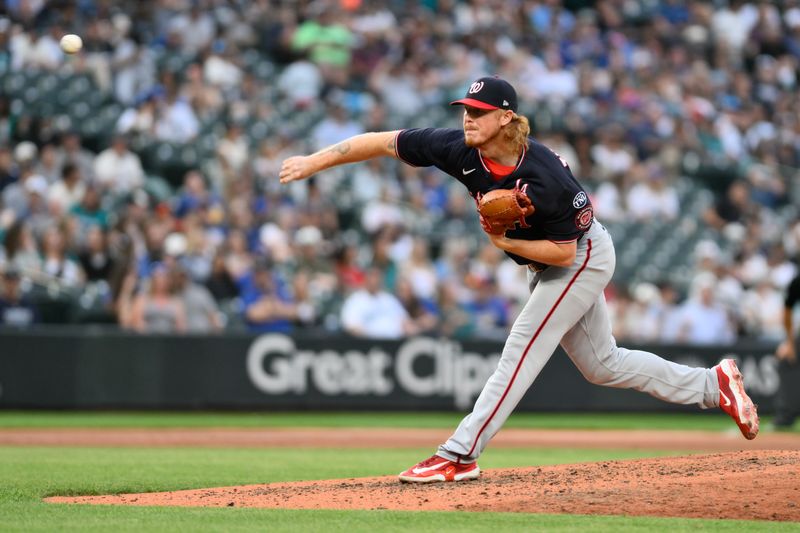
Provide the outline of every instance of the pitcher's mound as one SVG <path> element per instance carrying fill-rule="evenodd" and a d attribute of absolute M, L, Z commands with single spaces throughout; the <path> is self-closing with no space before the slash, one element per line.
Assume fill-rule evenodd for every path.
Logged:
<path fill-rule="evenodd" d="M 421 484 L 400 484 L 395 476 L 372 478 L 294 482 L 156 493 L 47 498 L 48 502 L 65 503 L 171 506 L 243 507 L 307 509 L 375 509 L 589 514 L 800 521 L 800 451 L 759 450 L 732 453 L 522 468 L 488 470 L 472 482 Z"/>

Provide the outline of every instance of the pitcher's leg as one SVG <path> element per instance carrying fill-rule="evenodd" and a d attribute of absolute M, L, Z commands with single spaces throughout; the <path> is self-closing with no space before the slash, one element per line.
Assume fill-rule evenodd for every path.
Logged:
<path fill-rule="evenodd" d="M 550 357 L 563 336 L 595 301 L 607 283 L 613 268 L 608 268 L 613 258 L 613 248 L 604 244 L 592 254 L 591 239 L 581 247 L 579 259 L 570 269 L 555 269 L 546 271 L 540 275 L 537 283 L 532 283 L 533 293 L 515 322 L 504 348 L 498 367 L 482 390 L 471 413 L 464 418 L 451 438 L 438 449 L 437 455 L 455 461 L 472 462 L 477 458 L 511 413 Z"/>
<path fill-rule="evenodd" d="M 541 307 L 531 299 L 525 306 L 517 319 L 505 344 L 498 366 L 482 390 L 471 413 L 464 418 L 448 441 L 439 447 L 437 455 L 454 461 L 465 462 L 474 462 L 493 436 L 497 433 L 520 400 L 536 378 L 558 344 L 562 333 L 550 328 L 542 328 Z"/>
<path fill-rule="evenodd" d="M 588 381 L 600 385 L 638 390 L 665 401 L 682 404 L 696 404 L 703 408 L 719 406 L 719 386 L 715 369 L 695 368 L 675 363 L 648 352 L 618 347 L 612 333 L 605 298 L 601 294 L 597 301 L 562 339 L 561 345 L 576 366 Z"/>

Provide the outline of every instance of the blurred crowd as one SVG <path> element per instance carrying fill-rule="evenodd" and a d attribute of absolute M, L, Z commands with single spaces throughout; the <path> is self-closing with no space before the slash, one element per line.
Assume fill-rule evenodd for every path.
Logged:
<path fill-rule="evenodd" d="M 87 143 L 79 128 L 42 117 L 0 94 L 0 323 L 21 325 L 37 322 L 110 322 L 141 332 L 280 331 L 314 328 L 376 338 L 395 338 L 419 333 L 503 339 L 527 293 L 526 273 L 491 246 L 481 232 L 470 198 L 459 184 L 434 169 L 415 169 L 388 159 L 332 170 L 311 180 L 280 187 L 276 174 L 284 157 L 321 148 L 360 132 L 420 126 L 460 127 L 460 114 L 445 105 L 477 77 L 495 72 L 515 85 L 536 137 L 560 154 L 590 191 L 599 221 L 677 226 L 682 210 L 676 184 L 687 177 L 716 198 L 694 222 L 715 232 L 692 251 L 694 276 L 687 288 L 669 282 L 628 284 L 616 280 L 608 291 L 617 337 L 645 342 L 728 343 L 742 337 L 781 340 L 782 292 L 797 270 L 794 262 L 800 252 L 800 219 L 790 213 L 798 190 L 800 1 L 563 0 L 286 1 L 274 0 L 7 0 L 0 22 L 0 74 L 35 70 L 89 75 L 95 88 L 125 108 L 100 142 Z M 141 139 L 192 145 L 208 123 L 217 124 L 213 158 L 184 173 L 164 197 L 153 193 L 158 178 L 135 150 Z M 65 57 L 57 45 L 60 36 L 71 31 L 82 35 L 85 48 L 75 57 Z M 56 316 L 47 307 L 63 294 L 80 309 Z M 264 139 L 248 135 L 252 122 L 276 125 Z M 158 59 L 171 54 L 187 59 L 177 69 Z M 313 122 L 300 126 L 292 117 L 318 112 Z M 257 76 L 254 65 L 269 66 L 270 76 Z"/>

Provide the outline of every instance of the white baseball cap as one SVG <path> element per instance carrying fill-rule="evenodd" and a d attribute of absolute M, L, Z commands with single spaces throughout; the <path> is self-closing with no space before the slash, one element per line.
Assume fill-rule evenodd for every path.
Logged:
<path fill-rule="evenodd" d="M 46 179 L 42 176 L 37 174 L 38 175 L 32 175 L 27 178 L 24 184 L 24 186 L 27 192 L 37 194 L 43 196 L 47 193 L 48 187 L 48 183 Z"/>

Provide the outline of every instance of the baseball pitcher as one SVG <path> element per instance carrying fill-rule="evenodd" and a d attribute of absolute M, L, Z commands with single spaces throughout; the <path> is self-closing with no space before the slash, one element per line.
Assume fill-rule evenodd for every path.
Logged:
<path fill-rule="evenodd" d="M 654 354 L 617 347 L 603 293 L 615 269 L 615 250 L 609 233 L 594 217 L 590 199 L 562 157 L 530 137 L 527 118 L 517 114 L 517 95 L 511 84 L 497 77 L 482 77 L 470 85 L 464 98 L 450 104 L 463 106 L 463 129 L 413 129 L 361 134 L 311 155 L 291 157 L 284 161 L 280 173 L 281 184 L 303 179 L 334 166 L 385 156 L 394 157 L 412 166 L 434 166 L 460 181 L 476 201 L 482 226 L 493 244 L 528 269 L 530 297 L 519 314 L 506 341 L 498 367 L 486 383 L 473 408 L 446 442 L 441 444 L 434 455 L 399 474 L 403 482 L 461 481 L 478 478 L 480 471 L 476 461 L 539 374 L 559 343 L 586 379 L 600 385 L 635 389 L 672 403 L 695 404 L 702 408 L 719 407 L 733 418 L 747 440 L 755 438 L 760 427 L 756 407 L 746 393 L 742 376 L 733 360 L 725 359 L 712 369 L 693 368 L 668 361 Z"/>

